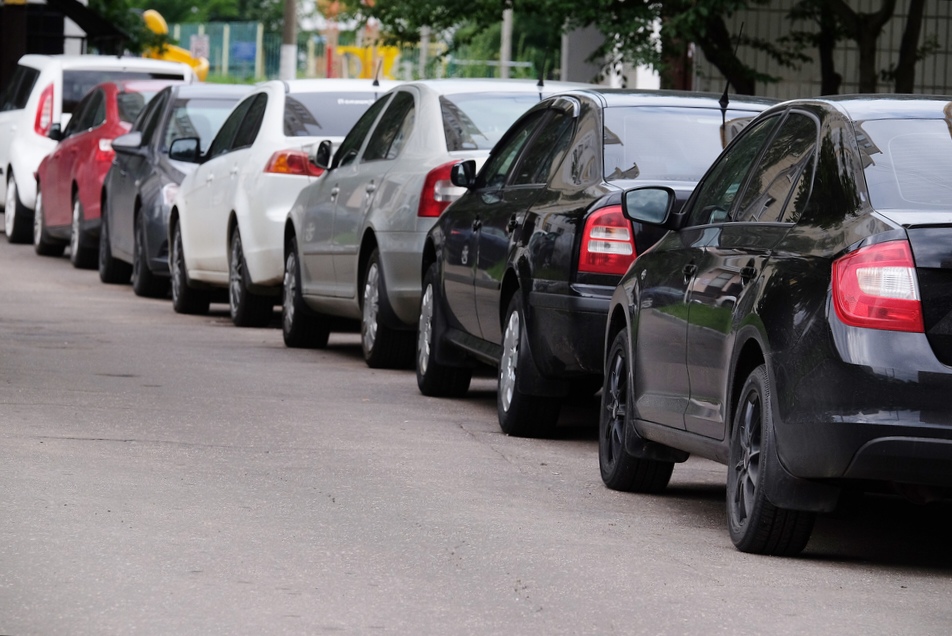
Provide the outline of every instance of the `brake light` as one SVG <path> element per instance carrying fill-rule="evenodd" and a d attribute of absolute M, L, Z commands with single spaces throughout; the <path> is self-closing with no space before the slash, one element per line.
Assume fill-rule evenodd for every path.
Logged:
<path fill-rule="evenodd" d="M 636 253 L 631 224 L 623 214 L 621 206 L 608 206 L 591 213 L 587 218 L 583 230 L 578 269 L 582 272 L 604 274 L 623 275 L 635 258 Z"/>
<path fill-rule="evenodd" d="M 35 119 L 34 129 L 36 133 L 44 137 L 48 136 L 52 126 L 53 114 L 53 108 L 54 88 L 53 84 L 49 84 L 43 91 L 40 96 Z"/>
<path fill-rule="evenodd" d="M 439 166 L 431 170 L 426 176 L 421 194 L 417 217 L 439 217 L 452 202 L 459 198 L 459 188 L 453 185 L 450 179 L 451 169 L 458 161 L 452 161 Z"/>
<path fill-rule="evenodd" d="M 307 153 L 300 150 L 286 149 L 273 153 L 266 165 L 264 172 L 269 173 L 293 175 L 318 177 L 322 175 L 324 171 L 310 162 Z"/>
<path fill-rule="evenodd" d="M 114 155 L 114 151 L 112 147 L 112 143 L 110 139 L 100 138 L 98 144 L 95 160 L 98 162 L 111 162 Z"/>
<path fill-rule="evenodd" d="M 922 309 L 911 248 L 906 240 L 882 243 L 859 249 L 833 262 L 832 283 L 833 302 L 837 316 L 845 324 L 857 327 L 908 332 L 924 332 Z"/>

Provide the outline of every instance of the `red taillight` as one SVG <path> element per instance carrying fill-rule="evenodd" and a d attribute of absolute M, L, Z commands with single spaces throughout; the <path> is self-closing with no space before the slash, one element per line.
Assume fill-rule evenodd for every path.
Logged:
<path fill-rule="evenodd" d="M 48 136 L 52 126 L 53 114 L 54 85 L 50 84 L 43 91 L 40 96 L 35 119 L 34 129 L 36 133 L 44 137 Z"/>
<path fill-rule="evenodd" d="M 911 247 L 906 240 L 882 243 L 859 249 L 833 262 L 832 283 L 833 302 L 837 316 L 844 324 L 865 328 L 924 333 L 922 310 Z"/>
<path fill-rule="evenodd" d="M 426 176 L 421 194 L 418 210 L 418 217 L 439 217 L 451 203 L 459 197 L 458 188 L 451 183 L 450 178 L 451 169 L 458 161 L 453 161 L 439 166 L 431 170 Z"/>
<path fill-rule="evenodd" d="M 109 139 L 102 138 L 99 139 L 95 159 L 97 162 L 106 163 L 111 163 L 115 153 L 112 147 L 112 141 Z"/>
<path fill-rule="evenodd" d="M 587 217 L 584 227 L 578 268 L 580 272 L 621 275 L 625 273 L 635 258 L 636 254 L 631 224 L 623 214 L 621 206 L 609 206 L 595 211 Z"/>
<path fill-rule="evenodd" d="M 286 149 L 275 152 L 270 158 L 264 170 L 267 173 L 271 173 L 317 177 L 323 175 L 323 170 L 311 163 L 306 153 L 299 150 Z"/>

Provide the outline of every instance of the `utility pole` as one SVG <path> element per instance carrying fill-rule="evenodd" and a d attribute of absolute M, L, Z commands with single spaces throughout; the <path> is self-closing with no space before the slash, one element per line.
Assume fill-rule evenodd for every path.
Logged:
<path fill-rule="evenodd" d="M 291 80 L 296 78 L 297 60 L 297 41 L 296 18 L 296 0 L 284 0 L 284 20 L 279 72 L 279 78 L 283 80 Z"/>

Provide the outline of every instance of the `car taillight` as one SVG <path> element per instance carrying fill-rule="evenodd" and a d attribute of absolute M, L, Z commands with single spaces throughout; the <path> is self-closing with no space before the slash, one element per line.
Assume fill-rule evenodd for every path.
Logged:
<path fill-rule="evenodd" d="M 426 176 L 421 194 L 417 217 L 439 217 L 452 202 L 459 198 L 459 188 L 453 185 L 450 179 L 451 169 L 458 161 L 452 161 L 439 166 L 431 170 Z"/>
<path fill-rule="evenodd" d="M 111 162 L 114 155 L 114 151 L 112 147 L 112 143 L 110 139 L 101 138 L 99 140 L 95 160 L 101 162 Z"/>
<path fill-rule="evenodd" d="M 833 302 L 837 316 L 845 324 L 857 327 L 908 332 L 924 332 L 922 309 L 911 248 L 906 240 L 883 243 L 861 248 L 833 262 L 832 287 Z"/>
<path fill-rule="evenodd" d="M 269 173 L 294 175 L 318 177 L 322 175 L 324 171 L 310 162 L 307 153 L 300 150 L 286 149 L 273 153 L 266 165 L 264 172 Z"/>
<path fill-rule="evenodd" d="M 43 91 L 40 96 L 35 119 L 34 129 L 36 133 L 42 136 L 48 136 L 52 126 L 53 114 L 54 85 L 50 84 Z"/>
<path fill-rule="evenodd" d="M 631 224 L 623 214 L 621 206 L 608 206 L 595 211 L 588 216 L 584 226 L 578 268 L 580 272 L 623 275 L 635 258 L 636 253 Z"/>

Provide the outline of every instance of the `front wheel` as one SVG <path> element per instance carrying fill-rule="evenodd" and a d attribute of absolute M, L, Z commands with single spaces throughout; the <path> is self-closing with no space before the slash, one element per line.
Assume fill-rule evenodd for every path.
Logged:
<path fill-rule="evenodd" d="M 208 312 L 210 304 L 210 295 L 208 291 L 189 287 L 180 227 L 177 223 L 174 228 L 170 261 L 173 309 L 178 313 L 187 314 L 203 314 Z"/>
<path fill-rule="evenodd" d="M 784 509 L 774 505 L 765 497 L 766 486 L 780 467 L 772 465 L 770 458 L 775 455 L 773 447 L 776 441 L 773 429 L 772 408 L 772 397 L 766 366 L 760 365 L 751 372 L 743 386 L 734 417 L 729 454 L 727 488 L 727 505 L 728 527 L 731 538 L 736 547 L 743 552 L 784 556 L 796 555 L 804 549 L 810 537 L 815 519 L 815 513 Z"/>
<path fill-rule="evenodd" d="M 305 305 L 302 297 L 300 265 L 298 259 L 296 240 L 292 238 L 289 243 L 285 266 L 282 294 L 282 332 L 285 345 L 292 348 L 323 348 L 327 346 L 330 331 L 327 317 L 313 315 Z"/>
<path fill-rule="evenodd" d="M 599 424 L 599 466 L 603 481 L 609 489 L 631 492 L 658 493 L 665 489 L 673 472 L 673 462 L 636 458 L 625 450 L 625 441 L 632 406 L 632 392 L 629 359 L 628 333 L 624 330 L 616 335 L 608 352 L 606 370 L 603 383 Z"/>
<path fill-rule="evenodd" d="M 153 273 L 148 262 L 148 255 L 146 229 L 146 223 L 140 214 L 136 216 L 134 231 L 133 262 L 131 278 L 134 293 L 139 297 L 162 298 L 167 297 L 169 290 L 169 282 L 168 278 Z"/>
<path fill-rule="evenodd" d="M 429 266 L 424 279 L 424 286 L 422 294 L 417 336 L 416 357 L 416 375 L 418 387 L 422 394 L 434 397 L 460 397 L 468 391 L 472 375 L 472 369 L 467 367 L 457 367 L 441 364 L 435 359 L 436 341 L 443 326 L 439 293 L 439 283 L 438 266 L 434 263 Z"/>
<path fill-rule="evenodd" d="M 247 272 L 247 264 L 244 258 L 242 242 L 239 230 L 236 224 L 232 236 L 232 246 L 229 264 L 229 304 L 230 314 L 233 324 L 240 327 L 264 327 L 269 323 L 273 313 L 273 303 L 270 298 L 252 293 L 249 288 L 250 281 Z"/>
<path fill-rule="evenodd" d="M 404 331 L 391 328 L 381 322 L 381 305 L 387 302 L 386 289 L 380 264 L 379 250 L 373 249 L 366 265 L 361 303 L 362 316 L 361 323 L 361 337 L 363 354 L 367 365 L 372 368 L 399 368 L 408 367 L 413 358 L 414 334 L 410 331 Z"/>
<path fill-rule="evenodd" d="M 131 277 L 132 269 L 130 265 L 113 257 L 111 251 L 111 243 L 108 230 L 107 215 L 103 213 L 101 222 L 99 252 L 98 267 L 98 271 L 101 282 L 108 284 L 125 284 L 129 282 Z"/>
<path fill-rule="evenodd" d="M 72 219 L 70 239 L 70 260 L 74 267 L 82 269 L 95 269 L 98 265 L 98 249 L 92 249 L 84 245 L 88 240 L 87 234 L 83 231 L 84 213 L 78 192 L 73 194 L 72 205 Z"/>
<path fill-rule="evenodd" d="M 517 289 L 510 301 L 506 314 L 501 356 L 498 371 L 497 412 L 501 429 L 508 435 L 531 437 L 550 436 L 554 431 L 561 408 L 561 402 L 558 398 L 529 395 L 520 390 L 526 370 L 528 347 L 528 339 L 525 331 L 526 323 L 521 296 Z"/>
<path fill-rule="evenodd" d="M 19 197 L 14 176 L 10 173 L 7 184 L 5 206 L 5 232 L 9 243 L 29 243 L 31 238 L 30 215 L 28 209 L 22 203 Z"/>

